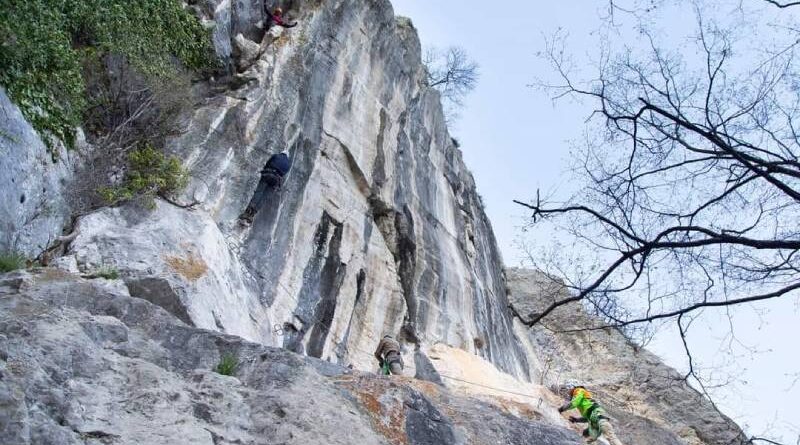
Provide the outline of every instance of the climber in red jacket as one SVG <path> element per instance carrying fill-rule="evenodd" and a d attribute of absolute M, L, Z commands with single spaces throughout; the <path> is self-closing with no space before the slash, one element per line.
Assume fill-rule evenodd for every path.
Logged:
<path fill-rule="evenodd" d="M 265 29 L 269 30 L 268 29 L 274 25 L 277 25 L 286 28 L 291 28 L 297 26 L 297 22 L 290 24 L 285 21 L 283 17 L 283 12 L 282 8 L 278 7 L 274 8 L 272 12 L 270 13 L 265 1 L 264 10 L 267 17 L 267 21 Z"/>

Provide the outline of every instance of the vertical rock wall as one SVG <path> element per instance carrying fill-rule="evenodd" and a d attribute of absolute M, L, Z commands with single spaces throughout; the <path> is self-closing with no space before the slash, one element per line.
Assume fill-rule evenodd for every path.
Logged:
<path fill-rule="evenodd" d="M 300 26 L 266 36 L 271 42 L 250 64 L 243 60 L 242 41 L 262 38 L 260 2 L 206 2 L 197 7 L 215 23 L 214 42 L 227 67 L 240 66 L 241 72 L 196 86 L 197 108 L 187 120 L 187 131 L 168 146 L 190 167 L 192 180 L 182 201 L 199 201 L 194 211 L 159 202 L 156 210 L 108 209 L 81 219 L 79 237 L 70 248 L 84 270 L 110 265 L 120 270 L 134 293 L 176 309 L 195 324 L 340 363 L 370 369 L 373 365 L 372 350 L 385 332 L 398 336 L 409 348 L 441 342 L 480 355 L 510 374 L 527 379 L 528 366 L 507 311 L 500 256 L 469 172 L 446 128 L 438 94 L 426 86 L 417 34 L 408 20 L 396 18 L 388 1 L 337 1 L 305 3 L 292 11 Z M 236 221 L 252 196 L 268 156 L 288 148 L 294 165 L 279 192 L 271 193 L 250 227 Z"/>
<path fill-rule="evenodd" d="M 599 323 L 579 305 L 571 304 L 554 311 L 543 324 L 530 328 L 515 320 L 520 339 L 529 347 L 534 382 L 549 387 L 558 386 L 568 380 L 576 380 L 586 385 L 615 420 L 615 426 L 623 442 L 627 444 L 702 445 L 706 444 L 723 445 L 745 444 L 750 442 L 743 432 L 730 418 L 719 412 L 711 402 L 696 390 L 688 385 L 683 375 L 666 365 L 656 356 L 645 349 L 638 347 L 615 329 L 580 331 Z M 568 290 L 538 271 L 508 268 L 507 273 L 511 304 L 521 314 L 539 313 L 554 301 L 563 299 Z"/>
<path fill-rule="evenodd" d="M 31 259 L 36 258 L 60 236 L 65 225 L 69 222 L 70 210 L 66 200 L 68 183 L 72 176 L 72 155 L 65 149 L 57 145 L 50 151 L 20 111 L 10 100 L 0 86 L 0 191 L 0 254 L 16 253 Z"/>

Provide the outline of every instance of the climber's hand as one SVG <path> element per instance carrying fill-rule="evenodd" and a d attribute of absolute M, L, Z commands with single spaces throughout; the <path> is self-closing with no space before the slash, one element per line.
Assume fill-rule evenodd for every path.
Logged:
<path fill-rule="evenodd" d="M 582 423 L 582 421 L 583 419 L 578 417 L 572 416 L 570 416 L 569 419 L 570 422 L 573 423 Z"/>

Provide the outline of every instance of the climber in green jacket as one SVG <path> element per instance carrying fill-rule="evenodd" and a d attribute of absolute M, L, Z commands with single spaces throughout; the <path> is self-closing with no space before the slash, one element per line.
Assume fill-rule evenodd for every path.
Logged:
<path fill-rule="evenodd" d="M 590 425 L 584 430 L 583 435 L 588 438 L 586 443 L 593 443 L 602 435 L 612 445 L 622 445 L 622 443 L 616 435 L 610 420 L 606 415 L 605 411 L 598 403 L 593 400 L 590 392 L 583 386 L 574 382 L 569 382 L 565 385 L 569 393 L 571 400 L 558 409 L 562 413 L 571 409 L 577 409 L 581 415 L 581 417 L 570 416 L 569 421 L 575 423 L 587 423 Z"/>

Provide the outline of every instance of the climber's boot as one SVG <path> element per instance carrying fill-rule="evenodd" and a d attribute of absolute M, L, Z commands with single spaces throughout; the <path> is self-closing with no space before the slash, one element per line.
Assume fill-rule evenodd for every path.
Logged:
<path fill-rule="evenodd" d="M 239 220 L 240 224 L 244 225 L 248 225 L 252 224 L 254 216 L 255 216 L 255 210 L 252 206 L 248 206 L 244 212 L 239 216 Z"/>

